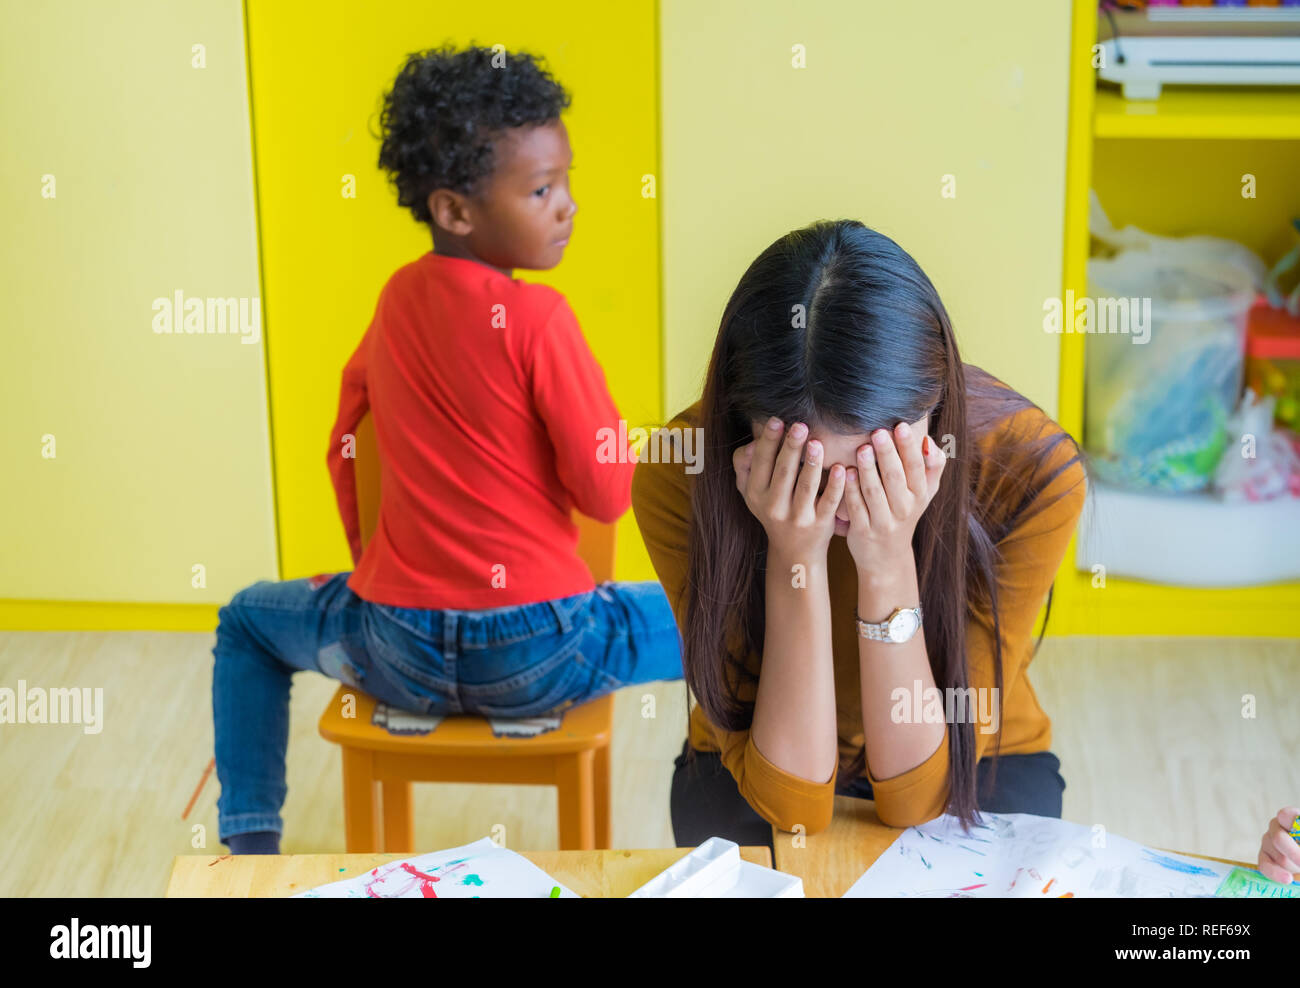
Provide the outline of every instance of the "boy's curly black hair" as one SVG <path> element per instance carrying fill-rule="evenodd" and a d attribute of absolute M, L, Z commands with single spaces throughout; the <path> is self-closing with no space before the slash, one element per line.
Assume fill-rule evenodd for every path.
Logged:
<path fill-rule="evenodd" d="M 569 93 L 545 70 L 543 59 L 524 52 L 511 52 L 473 45 L 459 50 L 449 44 L 410 54 L 385 97 L 381 115 L 382 141 L 378 162 L 398 191 L 398 205 L 409 208 L 418 222 L 433 224 L 426 199 L 436 188 L 448 188 L 468 195 L 494 169 L 493 142 L 507 128 L 553 122 L 570 103 Z"/>

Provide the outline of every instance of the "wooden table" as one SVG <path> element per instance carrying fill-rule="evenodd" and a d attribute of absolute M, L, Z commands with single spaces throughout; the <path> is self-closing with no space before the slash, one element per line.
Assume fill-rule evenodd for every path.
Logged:
<path fill-rule="evenodd" d="M 166 892 L 166 897 L 284 897 L 361 873 L 388 861 L 411 856 L 404 854 L 327 854 L 319 855 L 176 856 Z M 876 816 L 873 801 L 837 795 L 832 822 L 826 831 L 802 837 L 803 847 L 794 846 L 795 834 L 773 829 L 776 869 L 801 878 L 807 897 L 840 897 L 903 831 L 882 824 Z M 624 897 L 689 853 L 687 848 L 672 849 L 520 852 L 523 856 L 583 897 Z M 741 858 L 771 868 L 774 861 L 767 847 L 741 847 Z M 1173 851 L 1186 856 L 1254 869 L 1253 863 Z"/>
<path fill-rule="evenodd" d="M 841 897 L 898 837 L 904 831 L 881 824 L 875 812 L 873 801 L 847 796 L 836 796 L 831 824 L 826 830 L 814 835 L 802 835 L 803 846 L 795 846 L 795 834 L 773 829 L 776 870 L 801 877 L 806 897 Z M 1187 856 L 1254 869 L 1256 864 L 1172 851 Z"/>
<path fill-rule="evenodd" d="M 165 895 L 169 897 L 288 897 L 324 884 L 361 874 L 380 864 L 412 856 L 411 854 L 371 854 L 176 856 Z M 519 852 L 523 856 L 582 897 L 625 897 L 690 852 L 690 847 L 669 849 Z M 765 847 L 740 847 L 742 859 L 772 868 L 771 852 Z"/>

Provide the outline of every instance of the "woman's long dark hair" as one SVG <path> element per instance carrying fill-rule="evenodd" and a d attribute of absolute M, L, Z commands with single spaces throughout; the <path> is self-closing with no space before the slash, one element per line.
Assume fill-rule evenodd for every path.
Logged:
<path fill-rule="evenodd" d="M 1032 402 L 960 358 L 950 320 L 932 283 L 911 256 L 890 239 L 855 220 L 816 223 L 778 239 L 749 266 L 726 306 L 709 366 L 700 409 L 705 449 L 692 492 L 683 652 L 685 680 L 711 722 L 731 732 L 750 728 L 754 705 L 737 697 L 732 684 L 756 679 L 744 657 L 763 654 L 767 535 L 736 487 L 732 453 L 753 439 L 751 424 L 776 416 L 788 425 L 800 421 L 845 433 L 865 433 L 930 416 L 929 435 L 950 453 L 938 492 L 918 522 L 913 541 L 929 662 L 938 689 L 969 687 L 965 634 L 970 611 L 993 613 L 995 684 L 1001 697 L 1003 637 L 995 575 L 998 541 L 1020 521 L 1035 493 L 1050 482 L 1037 468 L 1059 441 L 1074 445 L 1074 456 L 1053 477 L 1082 455 L 1065 432 L 1020 437 L 984 452 L 977 439 Z M 978 821 L 974 725 L 967 719 L 949 726 L 949 811 L 968 824 Z M 857 778 L 866 768 L 865 748 L 839 770 L 841 780 Z M 993 459 L 983 490 L 976 489 L 985 455 Z M 1000 715 L 993 757 L 1001 750 Z"/>

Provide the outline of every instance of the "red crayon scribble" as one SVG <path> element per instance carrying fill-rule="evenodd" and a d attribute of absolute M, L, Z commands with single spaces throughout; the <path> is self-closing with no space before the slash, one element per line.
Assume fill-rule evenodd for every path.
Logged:
<path fill-rule="evenodd" d="M 231 857 L 230 853 L 221 856 L 210 862 L 208 866 L 210 867 L 221 861 Z"/>
<path fill-rule="evenodd" d="M 181 819 L 183 820 L 188 816 L 213 769 L 215 765 L 215 758 L 212 758 L 204 771 L 201 778 L 183 812 Z"/>
<path fill-rule="evenodd" d="M 968 891 L 980 888 L 985 887 L 986 883 L 977 884 L 960 888 L 958 891 Z"/>
<path fill-rule="evenodd" d="M 1042 894 L 1047 894 L 1052 885 L 1057 880 L 1053 878 L 1049 880 L 1042 890 Z"/>
<path fill-rule="evenodd" d="M 1034 868 L 1030 868 L 1028 873 L 1033 879 L 1041 881 L 1043 877 Z"/>
<path fill-rule="evenodd" d="M 408 862 L 403 862 L 401 865 L 402 870 L 415 877 L 419 880 L 419 886 L 422 896 L 426 898 L 436 898 L 433 888 L 433 883 L 440 881 L 439 877 L 430 875 L 420 871 Z"/>
<path fill-rule="evenodd" d="M 435 882 L 440 880 L 440 878 L 420 871 L 408 862 L 401 862 L 401 869 L 414 876 Z"/>
<path fill-rule="evenodd" d="M 381 876 L 378 868 L 372 869 L 369 881 L 364 885 L 368 897 L 387 897 L 374 891 L 374 887 L 393 879 L 400 871 L 409 876 L 412 883 L 416 883 L 421 895 L 426 898 L 437 898 L 432 885 L 441 880 L 440 876 L 421 871 L 409 862 L 396 862 L 384 866 L 384 872 Z M 408 884 L 396 892 L 396 886 L 389 890 L 400 896 L 408 891 L 412 886 Z M 453 871 L 465 866 L 462 862 L 447 871 Z M 437 866 L 430 871 L 437 871 L 442 866 Z"/>
<path fill-rule="evenodd" d="M 1017 869 L 1016 873 L 1008 889 L 1014 888 L 1020 874 L 1024 869 L 1022 867 Z"/>
<path fill-rule="evenodd" d="M 1064 898 L 1074 897 L 1072 892 L 1068 892 L 1057 897 Z"/>

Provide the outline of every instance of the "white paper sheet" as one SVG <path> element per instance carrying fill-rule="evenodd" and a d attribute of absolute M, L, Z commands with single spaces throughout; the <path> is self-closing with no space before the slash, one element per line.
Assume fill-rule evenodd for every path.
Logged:
<path fill-rule="evenodd" d="M 427 898 L 473 898 L 550 897 L 553 888 L 560 887 L 559 899 L 579 897 L 521 855 L 496 845 L 486 837 L 471 844 L 387 863 L 361 875 L 320 886 L 292 897 Z"/>
<path fill-rule="evenodd" d="M 1211 897 L 1232 866 L 1155 850 L 1106 832 L 1052 818 L 1023 814 L 983 814 L 984 824 L 965 833 L 955 817 L 945 816 L 905 831 L 846 893 L 844 897 Z"/>

